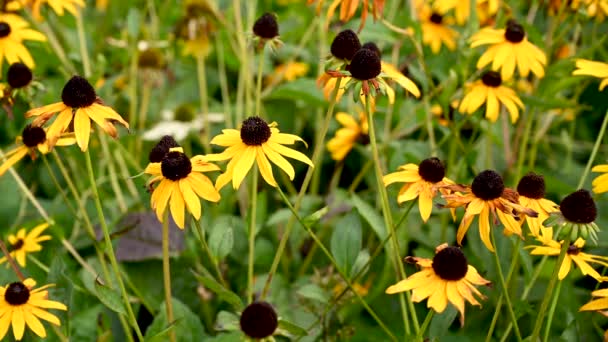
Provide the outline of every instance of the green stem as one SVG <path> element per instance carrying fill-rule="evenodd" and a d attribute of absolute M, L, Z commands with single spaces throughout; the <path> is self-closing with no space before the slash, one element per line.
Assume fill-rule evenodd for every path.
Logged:
<path fill-rule="evenodd" d="M 544 342 L 547 342 L 551 328 L 552 322 L 554 315 L 557 303 L 561 289 L 562 282 L 558 282 L 557 287 L 555 290 L 555 295 L 552 300 L 551 304 L 547 318 L 547 324 L 545 328 L 545 331 L 543 339 Z"/>
<path fill-rule="evenodd" d="M 78 213 L 72 204 L 69 200 L 63 188 L 60 184 L 45 154 L 42 154 L 42 158 L 46 168 L 53 182 L 53 183 L 60 194 L 64 202 L 68 207 L 70 211 L 71 211 L 75 218 L 78 217 Z"/>
<path fill-rule="evenodd" d="M 139 115 L 137 121 L 137 129 L 139 134 L 143 134 L 145 127 L 149 107 L 152 88 L 149 82 L 145 78 L 142 80 L 141 101 L 139 111 Z M 137 156 L 136 160 L 140 161 L 140 157 L 142 154 L 143 143 L 143 139 L 136 139 L 136 147 L 134 155 Z"/>
<path fill-rule="evenodd" d="M 38 23 L 40 21 L 33 19 L 31 11 L 26 5 L 26 12 L 29 22 L 33 23 L 35 27 L 43 32 L 56 56 L 58 57 L 61 63 L 67 71 L 67 76 L 69 77 L 77 73 L 76 69 L 70 60 L 68 59 L 66 54 L 57 37 L 47 22 Z"/>
<path fill-rule="evenodd" d="M 227 127 L 234 127 L 230 103 L 231 104 L 226 71 L 225 60 L 224 46 L 219 34 L 216 37 L 217 57 L 219 80 L 222 97 L 222 101 L 226 126 Z"/>
<path fill-rule="evenodd" d="M 608 124 L 608 111 L 604 114 L 604 118 L 598 135 L 592 151 L 584 171 L 581 177 L 577 186 L 577 189 L 580 189 L 583 185 L 590 170 L 594 161 L 602 141 Z"/>
<path fill-rule="evenodd" d="M 208 96 L 207 91 L 206 68 L 205 57 L 201 54 L 196 54 L 197 70 L 197 76 L 199 88 L 199 93 L 200 103 L 203 121 L 202 140 L 205 152 L 207 154 L 211 152 L 211 146 L 210 148 L 209 138 L 211 129 L 209 119 Z"/>
<path fill-rule="evenodd" d="M 424 341 L 424 334 L 426 331 L 431 322 L 434 315 L 434 310 L 430 309 L 428 312 L 426 317 L 416 337 L 416 341 Z"/>
<path fill-rule="evenodd" d="M 250 193 L 250 211 L 249 220 L 248 243 L 248 248 L 249 252 L 248 257 L 248 297 L 249 303 L 253 302 L 254 294 L 254 275 L 255 245 L 256 223 L 257 201 L 257 186 L 258 180 L 257 167 L 253 165 Z"/>
<path fill-rule="evenodd" d="M 531 134 L 531 131 L 533 124 L 535 114 L 535 110 L 527 112 L 526 121 L 524 131 L 522 138 L 521 144 L 519 147 L 518 157 L 516 169 L 515 179 L 520 179 L 523 170 L 523 166 L 526 158 L 526 154 L 529 149 L 527 145 L 528 145 L 528 141 Z"/>
<path fill-rule="evenodd" d="M 265 50 L 263 46 L 261 52 L 258 58 L 257 82 L 256 91 L 256 99 L 255 116 L 260 116 L 261 107 L 261 103 L 262 81 L 263 73 Z"/>
<path fill-rule="evenodd" d="M 108 257 L 116 279 L 119 286 L 124 304 L 127 310 L 128 318 L 140 341 L 144 340 L 129 300 L 128 294 L 124 285 L 114 251 L 107 224 L 105 218 L 94 174 L 89 149 L 85 153 L 86 165 L 88 176 L 92 191 L 92 195 L 94 199 L 97 212 L 99 217 L 101 229 L 103 234 Z"/>
<path fill-rule="evenodd" d="M 167 323 L 170 325 L 174 322 L 171 287 L 170 257 L 169 242 L 170 242 L 169 235 L 169 211 L 165 210 L 162 226 L 162 248 L 163 270 L 163 279 L 167 319 Z M 176 342 L 175 329 L 171 329 L 169 332 L 169 337 L 171 342 Z"/>
<path fill-rule="evenodd" d="M 84 26 L 82 16 L 82 11 L 75 16 L 76 20 L 78 37 L 80 52 L 83 64 L 84 77 L 88 79 L 91 75 L 91 65 L 87 47 Z"/>
<path fill-rule="evenodd" d="M 223 276 L 219 267 L 218 261 L 212 253 L 205 239 L 205 231 L 202 227 L 199 220 L 194 220 L 195 224 L 197 228 L 195 231 L 200 242 L 202 248 L 208 256 L 213 266 L 218 278 L 219 282 L 227 288 L 227 284 L 223 277 Z"/>

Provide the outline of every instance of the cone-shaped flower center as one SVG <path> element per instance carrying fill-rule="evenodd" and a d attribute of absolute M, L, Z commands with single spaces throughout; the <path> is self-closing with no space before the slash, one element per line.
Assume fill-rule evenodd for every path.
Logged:
<path fill-rule="evenodd" d="M 571 222 L 585 224 L 594 222 L 597 216 L 597 207 L 588 190 L 580 189 L 565 197 L 560 204 L 560 209 L 565 219 Z"/>
<path fill-rule="evenodd" d="M 581 251 L 581 249 L 575 245 L 573 244 L 572 244 L 568 247 L 567 252 L 570 255 L 578 255 Z"/>
<path fill-rule="evenodd" d="M 5 301 L 12 305 L 20 305 L 24 304 L 28 301 L 30 296 L 30 292 L 28 288 L 24 284 L 20 282 L 14 282 L 9 285 L 5 292 L 4 297 Z"/>
<path fill-rule="evenodd" d="M 485 170 L 478 174 L 474 179 L 471 187 L 473 193 L 476 197 L 487 201 L 496 199 L 500 197 L 505 187 L 503 181 L 502 177 L 496 172 L 492 170 Z"/>
<path fill-rule="evenodd" d="M 94 89 L 90 83 L 84 78 L 79 76 L 74 76 L 67 82 L 63 89 L 61 97 L 64 104 L 69 107 L 74 108 L 78 108 L 87 107 L 93 104 L 96 100 L 97 96 Z"/>
<path fill-rule="evenodd" d="M 364 44 L 363 43 L 362 49 L 367 49 L 375 52 L 381 60 L 382 55 L 380 50 L 378 46 L 373 42 L 368 42 Z"/>
<path fill-rule="evenodd" d="M 8 249 L 9 249 L 10 252 L 18 250 L 22 248 L 24 244 L 24 240 L 22 239 L 18 239 L 15 243 L 10 245 Z"/>
<path fill-rule="evenodd" d="M 354 31 L 348 29 L 340 32 L 334 39 L 330 48 L 331 54 L 335 57 L 339 59 L 352 60 L 356 52 L 361 48 L 361 44 L 357 35 Z"/>
<path fill-rule="evenodd" d="M 241 139 L 246 145 L 251 146 L 259 146 L 268 141 L 271 135 L 271 131 L 269 126 L 264 120 L 259 117 L 248 117 L 243 123 L 240 132 Z"/>
<path fill-rule="evenodd" d="M 483 84 L 490 87 L 496 88 L 500 86 L 502 82 L 501 78 L 500 73 L 493 71 L 488 71 L 483 74 L 482 79 Z"/>
<path fill-rule="evenodd" d="M 11 33 L 11 28 L 9 24 L 5 22 L 1 21 L 3 22 L 0 22 L 0 38 L 3 38 L 7 36 Z"/>
<path fill-rule="evenodd" d="M 190 122 L 195 118 L 196 114 L 194 110 L 191 106 L 187 104 L 184 104 L 177 107 L 174 112 L 174 120 L 182 122 Z"/>
<path fill-rule="evenodd" d="M 441 24 L 443 19 L 442 15 L 441 15 L 437 13 L 433 12 L 430 17 L 429 20 L 433 23 L 437 24 Z"/>
<path fill-rule="evenodd" d="M 7 80 L 10 86 L 15 89 L 24 87 L 28 85 L 31 81 L 33 77 L 31 70 L 25 65 L 21 63 L 14 63 L 10 65 L 10 66 L 7 72 Z"/>
<path fill-rule="evenodd" d="M 442 180 L 445 176 L 445 168 L 442 162 L 437 157 L 434 157 L 423 160 L 419 165 L 418 173 L 426 182 L 436 183 Z"/>
<path fill-rule="evenodd" d="M 39 144 L 44 142 L 46 139 L 46 134 L 43 128 L 29 124 L 24 129 L 22 133 L 22 137 L 24 145 L 28 147 L 35 147 Z"/>
<path fill-rule="evenodd" d="M 271 13 L 265 13 L 255 21 L 253 28 L 253 31 L 256 36 L 266 39 L 271 39 L 279 35 L 279 29 L 277 21 L 275 16 Z"/>
<path fill-rule="evenodd" d="M 367 49 L 360 49 L 353 57 L 350 66 L 350 70 L 352 77 L 361 81 L 373 79 L 379 75 L 381 71 L 381 61 L 377 53 L 371 50 Z"/>
<path fill-rule="evenodd" d="M 252 338 L 259 339 L 265 338 L 272 335 L 278 326 L 278 318 L 273 306 L 266 302 L 261 301 L 257 302 L 254 302 L 246 307 L 242 313 L 240 319 L 240 326 L 242 331 L 248 336 Z"/>
<path fill-rule="evenodd" d="M 443 249 L 436 254 L 433 259 L 432 266 L 435 273 L 444 280 L 451 281 L 456 281 L 465 277 L 467 273 L 468 267 L 467 259 L 461 250 L 457 247 L 450 246 Z"/>
<path fill-rule="evenodd" d="M 521 42 L 524 38 L 526 33 L 522 25 L 518 23 L 515 20 L 511 19 L 507 22 L 507 26 L 505 32 L 505 37 L 508 41 L 513 43 L 517 43 Z"/>
<path fill-rule="evenodd" d="M 149 154 L 149 162 L 154 163 L 161 162 L 170 149 L 175 147 L 179 147 L 179 144 L 175 141 L 173 137 L 168 135 L 164 135 L 161 139 L 151 150 Z"/>
<path fill-rule="evenodd" d="M 542 199 L 545 195 L 545 184 L 543 176 L 530 172 L 522 178 L 519 182 L 517 186 L 517 192 L 522 196 L 534 199 Z"/>
<path fill-rule="evenodd" d="M 184 178 L 188 176 L 192 170 L 192 165 L 190 160 L 184 153 L 176 151 L 168 152 L 163 158 L 161 162 L 161 172 L 164 177 L 173 181 L 177 181 Z"/>

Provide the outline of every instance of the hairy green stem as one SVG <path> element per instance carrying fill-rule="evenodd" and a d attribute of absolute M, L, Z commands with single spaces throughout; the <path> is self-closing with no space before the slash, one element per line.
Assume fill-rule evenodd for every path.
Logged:
<path fill-rule="evenodd" d="M 170 257 L 169 242 L 170 242 L 169 233 L 169 210 L 165 210 L 162 226 L 162 252 L 163 274 L 163 280 L 165 300 L 165 305 L 167 317 L 167 322 L 169 325 L 174 322 L 171 287 Z M 169 331 L 169 338 L 171 342 L 176 342 L 175 328 Z"/>
<path fill-rule="evenodd" d="M 250 212 L 249 219 L 248 242 L 248 252 L 249 250 L 248 259 L 248 299 L 249 303 L 253 302 L 254 296 L 254 277 L 255 245 L 256 223 L 257 201 L 257 188 L 258 180 L 257 167 L 255 164 L 252 169 L 252 175 L 250 193 Z"/>

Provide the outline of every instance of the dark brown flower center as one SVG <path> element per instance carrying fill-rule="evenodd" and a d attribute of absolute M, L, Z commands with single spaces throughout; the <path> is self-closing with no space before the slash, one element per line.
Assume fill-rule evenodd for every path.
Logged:
<path fill-rule="evenodd" d="M 524 38 L 526 33 L 522 25 L 518 23 L 515 20 L 511 19 L 507 22 L 507 26 L 505 32 L 505 36 L 506 40 L 513 43 L 517 43 L 521 42 Z"/>
<path fill-rule="evenodd" d="M 186 177 L 191 173 L 192 169 L 192 165 L 190 160 L 184 153 L 176 151 L 168 152 L 163 158 L 161 162 L 161 172 L 164 177 L 173 181 L 177 181 Z"/>
<path fill-rule="evenodd" d="M 435 157 L 434 157 L 423 160 L 419 165 L 418 173 L 426 182 L 436 183 L 442 180 L 445 176 L 445 167 L 441 160 Z"/>
<path fill-rule="evenodd" d="M 73 76 L 66 84 L 63 89 L 61 97 L 64 104 L 69 107 L 74 108 L 81 108 L 91 106 L 95 101 L 97 97 L 95 90 L 89 82 L 85 78 L 78 76 Z"/>
<path fill-rule="evenodd" d="M 24 87 L 28 85 L 31 81 L 33 77 L 32 72 L 27 66 L 21 63 L 14 63 L 10 65 L 10 66 L 7 72 L 7 80 L 10 86 L 15 89 Z"/>
<path fill-rule="evenodd" d="M 271 135 L 271 131 L 269 126 L 264 120 L 259 117 L 248 117 L 243 123 L 240 132 L 241 139 L 246 145 L 251 146 L 260 146 L 264 143 L 269 139 Z"/>
<path fill-rule="evenodd" d="M 333 56 L 339 59 L 352 60 L 356 52 L 361 48 L 361 44 L 357 35 L 353 30 L 347 29 L 348 30 L 341 31 L 334 39 L 331 45 L 330 50 Z"/>
<path fill-rule="evenodd" d="M 20 305 L 24 304 L 28 301 L 30 296 L 30 292 L 28 288 L 24 284 L 20 282 L 14 282 L 9 285 L 5 292 L 4 297 L 5 301 L 12 305 Z"/>
<path fill-rule="evenodd" d="M 0 38 L 3 38 L 7 36 L 11 33 L 11 28 L 9 24 L 3 21 L 1 22 L 0 23 Z"/>
<path fill-rule="evenodd" d="M 500 86 L 502 82 L 500 73 L 493 71 L 486 71 L 482 76 L 482 82 L 487 86 L 496 88 Z"/>
<path fill-rule="evenodd" d="M 350 66 L 350 70 L 352 77 L 361 81 L 373 79 L 379 75 L 381 71 L 381 61 L 377 53 L 371 50 L 365 49 L 360 49 L 353 57 Z"/>
<path fill-rule="evenodd" d="M 9 249 L 9 252 L 16 251 L 22 248 L 24 244 L 24 240 L 23 239 L 19 239 L 14 243 L 16 244 L 11 244 L 8 249 Z"/>
<path fill-rule="evenodd" d="M 369 134 L 361 133 L 360 133 L 357 138 L 357 143 L 358 143 L 365 146 L 369 144 L 370 142 L 370 138 Z"/>
<path fill-rule="evenodd" d="M 149 162 L 154 163 L 161 162 L 170 149 L 175 147 L 179 147 L 179 144 L 175 141 L 173 137 L 168 135 L 164 135 L 161 139 L 151 150 L 149 154 Z"/>
<path fill-rule="evenodd" d="M 486 201 L 495 199 L 499 198 L 504 190 L 504 185 L 502 177 L 496 172 L 492 170 L 486 170 L 479 173 L 474 179 L 471 187 L 473 193 L 476 197 Z"/>
<path fill-rule="evenodd" d="M 363 49 L 367 49 L 375 52 L 381 60 L 382 55 L 381 51 L 377 45 L 373 42 L 368 42 L 364 44 L 363 44 L 361 48 Z"/>
<path fill-rule="evenodd" d="M 279 35 L 279 29 L 277 21 L 275 15 L 271 13 L 265 13 L 255 21 L 253 28 L 253 31 L 255 35 L 264 39 L 271 39 Z"/>
<path fill-rule="evenodd" d="M 433 12 L 430 17 L 429 20 L 433 23 L 437 24 L 441 24 L 443 19 L 443 16 L 437 13 Z"/>
<path fill-rule="evenodd" d="M 543 176 L 530 172 L 522 178 L 519 182 L 517 186 L 517 192 L 521 195 L 530 198 L 535 199 L 539 199 L 544 198 L 545 194 L 545 184 Z"/>
<path fill-rule="evenodd" d="M 141 68 L 158 69 L 162 69 L 165 65 L 164 58 L 160 50 L 156 49 L 146 49 L 139 54 L 138 59 L 138 66 Z"/>
<path fill-rule="evenodd" d="M 456 281 L 466 277 L 468 266 L 467 260 L 460 248 L 451 246 L 443 249 L 436 254 L 433 259 L 432 266 L 435 273 L 444 280 L 451 281 Z"/>
<path fill-rule="evenodd" d="M 261 339 L 272 335 L 278 326 L 278 319 L 277 314 L 271 304 L 262 301 L 254 302 L 247 306 L 240 316 L 240 326 L 242 331 L 248 336 L 255 339 Z"/>
<path fill-rule="evenodd" d="M 575 245 L 573 244 L 572 244 L 568 247 L 567 252 L 570 255 L 578 255 L 581 251 L 581 249 Z"/>
<path fill-rule="evenodd" d="M 43 128 L 29 124 L 24 129 L 22 133 L 22 137 L 24 145 L 31 148 L 35 147 L 39 144 L 44 142 L 46 139 L 46 134 Z"/>
<path fill-rule="evenodd" d="M 589 191 L 584 189 L 580 189 L 565 197 L 560 204 L 560 209 L 565 219 L 571 222 L 585 224 L 594 222 L 597 216 L 597 207 Z"/>

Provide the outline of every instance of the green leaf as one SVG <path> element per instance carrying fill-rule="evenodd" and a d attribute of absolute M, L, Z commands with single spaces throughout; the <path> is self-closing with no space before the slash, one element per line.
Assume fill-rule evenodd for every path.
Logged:
<path fill-rule="evenodd" d="M 324 216 L 329 212 L 329 208 L 330 207 L 326 206 L 322 208 L 307 216 L 303 218 L 303 222 L 308 226 L 311 226 L 315 224 Z"/>
<path fill-rule="evenodd" d="M 286 335 L 285 333 L 296 336 L 306 336 L 307 334 L 307 330 L 295 324 L 285 320 L 281 319 L 279 319 L 279 326 L 278 324 L 279 331 L 278 333 L 282 335 Z"/>
<path fill-rule="evenodd" d="M 219 283 L 212 278 L 203 276 L 193 272 L 195 277 L 199 282 L 217 295 L 220 299 L 224 300 L 233 306 L 237 311 L 241 311 L 243 309 L 244 305 L 239 296 L 233 292 L 227 289 Z"/>
<path fill-rule="evenodd" d="M 349 275 L 361 248 L 362 239 L 361 224 L 358 215 L 353 212 L 348 214 L 337 223 L 331 239 L 331 251 L 337 263 L 337 267 L 344 272 L 347 276 Z"/>
<path fill-rule="evenodd" d="M 204 340 L 207 336 L 203 325 L 198 316 L 191 311 L 189 307 L 173 297 L 172 302 L 174 317 L 174 322 L 168 322 L 166 314 L 165 302 L 163 302 L 154 320 L 146 332 L 145 341 L 153 340 L 154 341 L 166 341 L 167 338 L 162 339 L 160 338 L 167 335 L 172 328 L 175 332 L 176 340 L 182 342 L 198 342 Z"/>
<path fill-rule="evenodd" d="M 141 16 L 137 8 L 133 7 L 131 9 L 130 7 L 127 17 L 127 31 L 130 37 L 135 39 L 139 36 L 139 32 L 141 24 L 140 25 L 141 20 Z"/>
<path fill-rule="evenodd" d="M 118 313 L 126 315 L 126 312 L 120 293 L 117 291 L 100 283 L 97 279 L 94 283 L 95 285 L 95 294 L 102 303 L 111 310 Z"/>
<path fill-rule="evenodd" d="M 219 311 L 215 325 L 215 330 L 226 331 L 235 331 L 240 330 L 240 321 L 239 317 L 233 313 L 225 311 Z"/>
<path fill-rule="evenodd" d="M 211 233 L 209 239 L 209 248 L 211 252 L 216 258 L 220 260 L 226 257 L 231 251 L 234 244 L 233 229 L 230 225 L 226 227 L 215 227 Z"/>
<path fill-rule="evenodd" d="M 321 92 L 316 85 L 315 80 L 307 78 L 302 78 L 279 86 L 269 95 L 268 99 L 280 99 L 301 100 L 315 106 L 323 106 L 326 102 Z"/>
<path fill-rule="evenodd" d="M 179 320 L 176 320 L 173 322 L 164 329 L 163 329 L 154 335 L 149 337 L 145 337 L 145 342 L 162 342 L 167 340 L 169 335 L 169 332 L 174 329 Z"/>
<path fill-rule="evenodd" d="M 440 340 L 447 332 L 452 323 L 458 314 L 458 310 L 451 306 L 448 306 L 444 312 L 440 314 L 435 314 L 431 321 L 429 328 L 429 336 L 431 340 L 435 339 Z"/>
<path fill-rule="evenodd" d="M 376 210 L 370 205 L 364 201 L 358 196 L 353 193 L 351 199 L 353 204 L 359 213 L 368 223 L 377 235 L 382 242 L 387 236 L 386 228 L 384 222 L 382 218 Z"/>
<path fill-rule="evenodd" d="M 326 303 L 328 301 L 329 297 L 325 291 L 315 284 L 307 284 L 297 289 L 297 294 L 305 298 L 306 298 L 318 301 L 322 303 Z"/>

